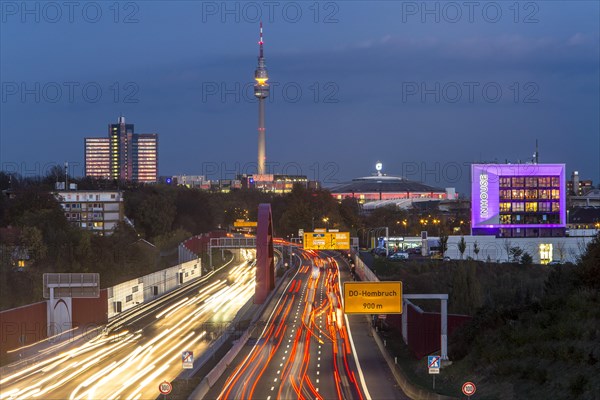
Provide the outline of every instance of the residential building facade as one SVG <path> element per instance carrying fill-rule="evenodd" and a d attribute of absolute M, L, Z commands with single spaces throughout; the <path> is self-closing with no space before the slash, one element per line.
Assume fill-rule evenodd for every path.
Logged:
<path fill-rule="evenodd" d="M 84 230 L 88 230 L 101 235 L 110 235 L 116 227 L 118 223 L 123 221 L 124 215 L 124 204 L 123 193 L 120 191 L 57 191 L 53 194 L 59 202 L 63 210 L 68 221 Z"/>

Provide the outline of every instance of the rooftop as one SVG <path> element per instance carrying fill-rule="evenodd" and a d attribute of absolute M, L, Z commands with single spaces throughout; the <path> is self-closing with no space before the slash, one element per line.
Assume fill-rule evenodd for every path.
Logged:
<path fill-rule="evenodd" d="M 352 181 L 333 186 L 330 190 L 333 193 L 374 193 L 406 192 L 441 193 L 446 193 L 445 189 L 434 187 L 415 181 L 411 181 L 401 177 L 382 175 L 376 175 L 374 176 L 362 177 L 353 179 Z"/>

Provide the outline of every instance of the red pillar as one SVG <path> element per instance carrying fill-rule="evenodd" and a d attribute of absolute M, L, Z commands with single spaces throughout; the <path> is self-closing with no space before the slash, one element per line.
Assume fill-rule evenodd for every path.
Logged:
<path fill-rule="evenodd" d="M 269 292 L 274 289 L 275 285 L 274 257 L 273 244 L 273 232 L 271 206 L 267 203 L 259 204 L 256 241 L 257 254 L 256 275 L 256 281 L 254 301 L 255 304 L 263 304 L 268 296 Z"/>

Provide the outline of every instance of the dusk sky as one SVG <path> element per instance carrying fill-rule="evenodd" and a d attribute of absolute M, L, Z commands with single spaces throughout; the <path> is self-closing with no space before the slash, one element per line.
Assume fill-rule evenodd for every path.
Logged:
<path fill-rule="evenodd" d="M 301 173 L 328 185 L 373 173 L 376 160 L 383 162 L 384 172 L 441 187 L 455 186 L 461 194 L 469 191 L 469 162 L 530 162 L 538 138 L 541 163 L 566 163 L 568 176 L 577 169 L 582 177 L 600 184 L 600 3 L 596 1 L 476 2 L 337 1 L 333 2 L 217 2 L 183 1 L 74 2 L 71 9 L 62 3 L 1 1 L 0 64 L 2 91 L 0 118 L 0 162 L 3 170 L 28 175 L 45 174 L 47 166 L 69 161 L 75 175 L 83 175 L 83 138 L 107 135 L 107 126 L 123 114 L 137 133 L 159 133 L 159 175 L 206 174 L 209 179 L 233 178 L 236 172 L 255 172 L 257 148 L 257 103 L 247 85 L 252 84 L 258 49 L 258 11 L 263 15 L 266 62 L 272 87 L 266 110 L 267 164 L 274 173 Z"/>

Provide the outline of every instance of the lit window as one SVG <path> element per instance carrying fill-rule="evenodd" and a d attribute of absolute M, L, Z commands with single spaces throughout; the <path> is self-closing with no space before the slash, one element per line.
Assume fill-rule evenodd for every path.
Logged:
<path fill-rule="evenodd" d="M 552 261 L 553 248 L 553 244 L 546 244 L 542 243 L 539 245 L 540 263 L 542 264 L 546 264 L 551 261 Z"/>
<path fill-rule="evenodd" d="M 538 203 L 536 202 L 527 202 L 525 205 L 526 209 L 524 210 L 527 212 L 537 212 L 538 206 L 537 208 Z"/>

